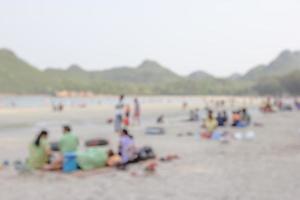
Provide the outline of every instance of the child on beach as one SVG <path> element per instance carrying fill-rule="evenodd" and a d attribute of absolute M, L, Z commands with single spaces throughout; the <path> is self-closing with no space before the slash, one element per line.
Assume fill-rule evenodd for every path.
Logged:
<path fill-rule="evenodd" d="M 120 155 L 114 153 L 113 150 L 109 150 L 108 152 L 108 156 L 107 165 L 108 167 L 112 167 L 120 165 L 122 162 L 122 157 L 121 159 Z"/>
<path fill-rule="evenodd" d="M 126 115 L 123 120 L 123 128 L 124 128 L 128 129 L 130 124 L 129 117 L 130 116 Z"/>

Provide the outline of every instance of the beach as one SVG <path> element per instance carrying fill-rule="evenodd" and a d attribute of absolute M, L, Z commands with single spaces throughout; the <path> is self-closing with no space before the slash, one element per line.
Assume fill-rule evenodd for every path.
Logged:
<path fill-rule="evenodd" d="M 52 172 L 36 172 L 20 175 L 11 167 L 0 169 L 0 199 L 14 200 L 19 199 L 40 199 L 49 200 L 56 199 L 73 200 L 78 199 L 82 200 L 105 199 L 115 200 L 122 199 L 143 199 L 147 200 L 156 199 L 174 199 L 239 200 L 248 200 L 258 199 L 267 200 L 298 199 L 300 195 L 298 188 L 300 184 L 300 131 L 299 126 L 300 112 L 294 111 L 263 114 L 253 110 L 253 122 L 260 122 L 263 126 L 251 126 L 242 130 L 227 127 L 222 129 L 232 133 L 251 131 L 255 132 L 255 138 L 251 140 L 230 140 L 228 144 L 217 141 L 200 139 L 192 135 L 186 135 L 186 133 L 195 133 L 199 128 L 199 122 L 188 122 L 189 109 L 183 111 L 181 103 L 176 101 L 167 103 L 154 103 L 142 105 L 142 124 L 138 126 L 131 126 L 130 130 L 136 141 L 137 146 L 149 145 L 154 149 L 158 157 L 176 153 L 180 158 L 171 162 L 158 162 L 156 173 L 148 174 L 143 171 L 147 162 L 132 165 L 125 172 L 114 169 L 104 169 L 81 173 L 67 174 Z M 45 128 L 50 132 L 49 141 L 57 141 L 61 135 L 61 125 L 70 124 L 81 142 L 81 148 L 84 149 L 84 141 L 94 137 L 103 137 L 110 141 L 109 148 L 117 149 L 118 135 L 113 132 L 113 125 L 106 123 L 107 119 L 114 116 L 114 108 L 110 105 L 94 105 L 83 108 L 74 108 L 68 107 L 62 112 L 53 112 L 50 107 L 4 109 L 0 110 L 0 160 L 25 160 L 28 154 L 28 146 L 40 129 Z M 156 126 L 156 118 L 163 113 L 165 117 L 165 123 L 161 125 L 167 132 L 163 135 L 145 135 L 145 128 L 151 126 Z M 203 103 L 190 104 L 189 108 L 204 107 Z M 185 135 L 178 138 L 178 134 Z"/>

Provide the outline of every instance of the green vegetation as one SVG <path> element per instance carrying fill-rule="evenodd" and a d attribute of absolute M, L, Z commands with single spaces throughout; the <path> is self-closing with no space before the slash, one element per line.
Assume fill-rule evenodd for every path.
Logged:
<path fill-rule="evenodd" d="M 146 60 L 137 67 L 122 67 L 99 71 L 86 71 L 78 65 L 73 65 L 66 70 L 58 69 L 48 69 L 44 71 L 39 70 L 16 56 L 14 53 L 6 49 L 0 49 L 0 93 L 33 94 L 53 94 L 58 91 L 64 90 L 75 91 L 91 91 L 98 94 L 117 94 L 121 93 L 132 94 L 168 94 L 173 95 L 222 94 L 234 95 L 255 94 L 262 94 L 279 95 L 283 94 L 300 95 L 300 52 L 283 51 L 275 60 L 268 65 L 264 65 L 254 68 L 244 75 L 235 74 L 227 78 L 220 79 L 200 70 L 187 76 L 181 76 L 173 72 L 154 61 Z"/>

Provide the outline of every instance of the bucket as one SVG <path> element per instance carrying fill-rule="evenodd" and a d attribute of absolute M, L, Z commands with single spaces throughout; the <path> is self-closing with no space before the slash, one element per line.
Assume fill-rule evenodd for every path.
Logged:
<path fill-rule="evenodd" d="M 76 154 L 72 152 L 68 152 L 70 153 L 65 153 L 64 156 L 63 171 L 63 172 L 68 173 L 78 170 L 77 169 Z"/>

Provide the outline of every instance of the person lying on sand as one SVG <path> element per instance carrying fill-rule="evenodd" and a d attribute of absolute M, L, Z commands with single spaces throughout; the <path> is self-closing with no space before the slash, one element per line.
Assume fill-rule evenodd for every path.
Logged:
<path fill-rule="evenodd" d="M 100 147 L 90 147 L 83 151 L 79 151 L 75 152 L 77 167 L 78 169 L 83 170 L 90 170 L 102 168 L 107 166 L 108 167 L 112 167 L 120 165 L 122 162 L 122 160 L 120 156 L 116 154 L 111 150 L 107 151 L 104 149 Z M 53 171 L 62 169 L 64 164 L 64 157 L 62 156 L 60 157 L 55 157 L 57 158 L 53 159 L 53 162 L 48 165 L 45 166 L 44 169 L 45 170 Z"/>
<path fill-rule="evenodd" d="M 84 170 L 89 170 L 101 168 L 105 167 L 107 165 L 108 157 L 108 152 L 104 149 L 100 147 L 90 147 L 83 151 L 77 151 L 76 154 L 76 161 L 79 169 Z"/>
<path fill-rule="evenodd" d="M 125 129 L 123 129 L 120 135 L 120 139 L 119 154 L 121 155 L 117 155 L 112 151 L 107 151 L 100 147 L 90 147 L 83 151 L 78 151 L 74 154 L 76 154 L 76 161 L 79 169 L 84 170 L 89 170 L 103 167 L 107 166 L 111 167 L 121 165 L 125 165 L 131 162 L 137 161 L 138 155 L 134 143 L 133 137 L 129 135 L 128 131 Z M 64 156 L 55 155 L 50 164 L 45 167 L 46 170 L 60 170 L 63 165 Z M 64 154 L 59 154 L 62 155 Z"/>

